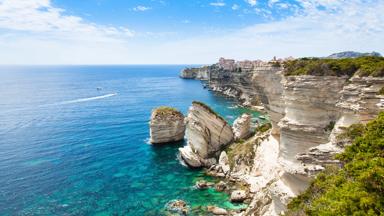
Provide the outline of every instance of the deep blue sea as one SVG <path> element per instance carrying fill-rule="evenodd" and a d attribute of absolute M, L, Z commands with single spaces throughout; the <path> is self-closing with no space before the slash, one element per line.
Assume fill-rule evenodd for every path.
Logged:
<path fill-rule="evenodd" d="M 162 105 L 173 106 L 186 113 L 193 100 L 203 101 L 231 122 L 239 115 L 247 110 L 235 107 L 235 102 L 203 89 L 200 81 L 179 79 L 178 75 L 183 66 L 48 66 L 4 67 L 0 68 L 0 215 L 163 215 L 162 208 L 171 199 L 184 199 L 194 208 L 213 204 L 228 208 L 236 208 L 228 201 L 228 195 L 210 190 L 197 190 L 192 187 L 197 180 L 206 178 L 201 170 L 191 170 L 181 165 L 177 158 L 177 150 L 184 142 L 166 145 L 154 146 L 147 143 L 149 136 L 148 122 L 152 108 Z"/>

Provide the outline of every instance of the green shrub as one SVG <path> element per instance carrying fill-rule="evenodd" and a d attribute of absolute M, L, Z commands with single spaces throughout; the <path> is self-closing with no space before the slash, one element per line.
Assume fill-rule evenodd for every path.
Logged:
<path fill-rule="evenodd" d="M 257 127 L 255 131 L 256 133 L 259 132 L 263 133 L 267 131 L 272 128 L 272 127 L 271 123 L 266 123 L 264 124 L 263 124 Z"/>
<path fill-rule="evenodd" d="M 160 116 L 158 117 L 165 116 L 172 116 L 183 117 L 183 114 L 175 108 L 166 106 L 162 106 L 155 108 L 153 111 L 153 115 L 156 116 Z"/>
<path fill-rule="evenodd" d="M 378 92 L 377 94 L 380 95 L 384 95 L 384 87 L 382 87 Z"/>
<path fill-rule="evenodd" d="M 320 173 L 305 192 L 292 200 L 288 205 L 288 210 L 286 215 L 383 215 L 384 211 L 384 111 L 376 119 L 370 122 L 366 126 L 358 125 L 351 126 L 343 136 L 353 138 L 353 144 L 345 148 L 344 152 L 335 157 L 340 160 L 342 164 L 341 168 L 335 165 L 329 166 L 324 171 Z"/>
<path fill-rule="evenodd" d="M 304 75 L 327 76 L 346 76 L 351 77 L 354 75 L 364 76 L 383 77 L 384 75 L 384 57 L 366 56 L 363 57 L 354 58 L 336 59 L 331 59 L 309 58 L 305 58 L 290 60 L 284 62 L 284 74 L 287 76 Z"/>
<path fill-rule="evenodd" d="M 335 121 L 330 121 L 328 125 L 323 129 L 328 132 L 332 131 L 335 125 Z"/>

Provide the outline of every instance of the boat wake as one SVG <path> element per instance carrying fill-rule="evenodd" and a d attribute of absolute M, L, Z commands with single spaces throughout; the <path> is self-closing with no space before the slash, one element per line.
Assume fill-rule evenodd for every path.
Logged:
<path fill-rule="evenodd" d="M 117 93 L 113 93 L 109 94 L 98 96 L 86 98 L 82 98 L 73 100 L 65 101 L 53 104 L 50 105 L 63 105 L 77 103 L 85 102 L 90 101 L 102 99 L 110 97 L 117 95 Z"/>

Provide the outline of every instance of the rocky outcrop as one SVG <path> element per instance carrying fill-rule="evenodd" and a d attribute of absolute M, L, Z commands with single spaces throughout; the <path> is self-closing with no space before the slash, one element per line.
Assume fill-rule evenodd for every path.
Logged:
<path fill-rule="evenodd" d="M 230 198 L 231 202 L 242 202 L 247 198 L 247 194 L 246 191 L 242 190 L 236 190 L 232 192 Z"/>
<path fill-rule="evenodd" d="M 166 203 L 165 207 L 165 211 L 170 213 L 171 214 L 184 215 L 188 215 L 188 214 L 190 210 L 190 206 L 188 206 L 186 202 L 182 200 L 172 200 L 167 203 Z"/>
<path fill-rule="evenodd" d="M 154 144 L 171 142 L 178 141 L 184 139 L 185 129 L 184 117 L 182 113 L 175 109 L 170 107 L 158 107 L 152 111 L 150 122 L 150 143 Z"/>
<path fill-rule="evenodd" d="M 215 206 L 207 206 L 207 211 L 212 213 L 214 215 L 228 215 L 228 211 L 222 208 Z"/>
<path fill-rule="evenodd" d="M 246 106 L 257 105 L 258 103 L 255 90 L 253 92 L 252 79 L 253 74 L 251 69 L 246 69 L 235 66 L 222 66 L 219 64 L 215 64 L 217 65 L 212 65 L 209 74 L 208 84 L 210 88 L 214 91 L 220 92 L 227 96 L 237 99 L 241 104 Z M 233 67 L 236 69 L 230 70 L 226 69 Z"/>
<path fill-rule="evenodd" d="M 246 113 L 245 113 L 239 117 L 235 120 L 233 125 L 234 139 L 237 140 L 248 138 L 251 133 L 251 115 Z"/>
<path fill-rule="evenodd" d="M 271 62 L 248 62 L 243 64 L 233 61 L 222 61 L 210 67 L 208 83 L 211 89 L 236 98 L 244 105 L 262 105 L 268 114 L 272 125 L 272 130 L 267 134 L 258 134 L 242 143 L 235 143 L 227 150 L 230 168 L 226 176 L 232 180 L 242 181 L 247 183 L 250 187 L 250 194 L 254 194 L 252 202 L 243 215 L 279 215 L 284 211 L 289 200 L 300 193 L 308 187 L 310 181 L 318 171 L 323 170 L 326 164 L 339 163 L 332 156 L 342 151 L 345 144 L 341 144 L 336 137 L 350 125 L 356 123 L 365 123 L 376 116 L 380 110 L 384 110 L 384 96 L 378 93 L 384 86 L 384 77 L 361 77 L 311 76 L 307 75 L 295 76 L 283 76 L 283 69 L 278 60 Z"/>
<path fill-rule="evenodd" d="M 186 68 L 181 71 L 180 76 L 181 78 L 188 79 L 189 79 L 208 80 L 209 76 L 210 67 L 208 66 L 202 66 L 204 67 L 196 68 Z"/>
<path fill-rule="evenodd" d="M 229 160 L 227 155 L 225 151 L 222 151 L 219 158 L 219 162 L 218 165 L 220 166 L 221 170 L 224 174 L 225 175 L 229 174 L 230 169 Z"/>
<path fill-rule="evenodd" d="M 208 167 L 216 163 L 221 150 L 227 145 L 232 142 L 234 137 L 231 126 L 221 117 L 218 115 L 206 105 L 200 102 L 193 102 L 186 119 L 187 125 L 186 135 L 187 137 L 187 146 L 179 149 L 181 158 L 190 166 L 195 167 L 204 166 Z"/>

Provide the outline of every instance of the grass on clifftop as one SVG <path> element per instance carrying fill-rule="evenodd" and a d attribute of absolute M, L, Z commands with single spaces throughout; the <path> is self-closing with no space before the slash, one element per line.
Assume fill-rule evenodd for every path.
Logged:
<path fill-rule="evenodd" d="M 355 74 L 362 77 L 370 76 L 377 77 L 384 77 L 384 57 L 365 56 L 365 57 L 352 58 L 338 59 L 333 59 L 307 58 L 303 58 L 299 59 L 291 60 L 284 62 L 284 74 L 287 76 L 304 75 L 327 76 L 346 76 L 351 77 Z"/>
<path fill-rule="evenodd" d="M 345 152 L 335 156 L 343 163 L 341 168 L 335 165 L 327 167 L 324 171 L 320 173 L 305 192 L 292 200 L 288 205 L 288 211 L 285 215 L 383 215 L 384 211 L 384 112 L 381 112 L 377 118 L 366 125 L 354 125 L 347 130 L 340 138 L 349 138 L 353 140 L 353 144 L 345 148 Z"/>
<path fill-rule="evenodd" d="M 175 108 L 166 106 L 161 106 L 154 109 L 153 112 L 155 116 L 170 116 L 183 117 L 183 114 Z"/>

